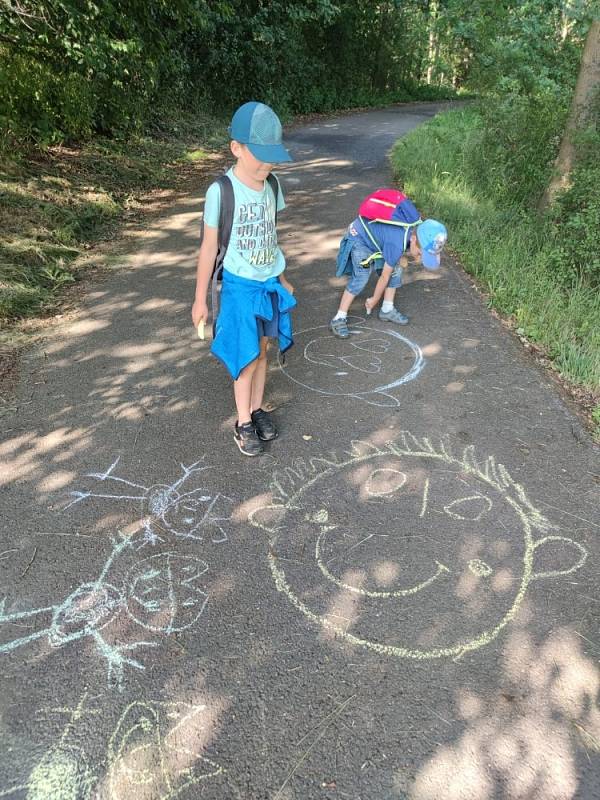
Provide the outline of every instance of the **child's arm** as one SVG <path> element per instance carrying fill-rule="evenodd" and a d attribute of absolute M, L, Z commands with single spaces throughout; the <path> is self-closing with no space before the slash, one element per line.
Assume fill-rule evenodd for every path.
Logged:
<path fill-rule="evenodd" d="M 365 306 L 368 316 L 372 312 L 373 308 L 378 304 L 386 289 L 393 271 L 392 267 L 385 263 L 380 277 L 377 282 L 372 296 L 366 299 Z"/>
<path fill-rule="evenodd" d="M 201 321 L 207 322 L 208 318 L 207 293 L 214 266 L 218 248 L 218 228 L 205 225 L 204 228 L 203 238 L 198 258 L 197 267 L 195 300 L 192 309 L 192 321 L 196 329 Z"/>
<path fill-rule="evenodd" d="M 294 295 L 294 288 L 285 277 L 283 273 L 282 273 L 277 277 L 279 277 L 279 281 L 284 288 L 289 292 Z"/>

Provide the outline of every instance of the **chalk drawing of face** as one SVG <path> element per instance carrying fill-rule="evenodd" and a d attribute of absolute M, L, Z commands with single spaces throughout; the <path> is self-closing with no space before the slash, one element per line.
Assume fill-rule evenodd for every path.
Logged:
<path fill-rule="evenodd" d="M 146 524 L 150 526 L 154 525 L 158 530 L 167 531 L 181 538 L 193 538 L 202 539 L 202 529 L 210 531 L 214 543 L 228 539 L 222 525 L 228 521 L 228 517 L 217 517 L 218 511 L 225 511 L 225 504 L 232 502 L 218 493 L 214 495 L 207 494 L 205 488 L 182 493 L 167 485 L 157 485 L 150 488 L 142 506 L 143 513 L 151 515 Z"/>
<path fill-rule="evenodd" d="M 342 340 L 329 333 L 327 325 L 305 330 L 295 334 L 296 343 L 302 346 L 286 354 L 285 364 L 280 359 L 280 366 L 285 375 L 299 385 L 323 395 L 353 397 L 375 406 L 394 407 L 399 405 L 399 400 L 389 393 L 397 387 L 414 379 L 421 371 L 425 362 L 419 347 L 396 331 L 374 324 L 365 324 L 358 318 L 358 324 L 350 325 L 351 335 L 348 339 Z"/>
<path fill-rule="evenodd" d="M 205 733 L 205 721 L 210 719 L 206 706 L 179 702 L 150 702 L 145 700 L 132 702 L 124 711 L 109 742 L 108 755 L 108 781 L 111 800 L 171 800 L 178 797 L 190 798 L 199 796 L 200 786 L 208 779 L 217 777 L 225 772 L 223 768 L 204 755 L 198 742 L 208 738 Z"/>
<path fill-rule="evenodd" d="M 126 606 L 128 614 L 135 622 L 149 630 L 164 633 L 180 632 L 192 626 L 203 613 L 208 597 L 200 587 L 200 578 L 208 569 L 208 564 L 194 556 L 186 556 L 169 553 L 161 553 L 143 560 L 131 569 L 125 580 L 127 596 Z"/>
<path fill-rule="evenodd" d="M 214 543 L 222 543 L 228 540 L 233 501 L 214 488 L 222 481 L 220 471 L 205 463 L 203 459 L 188 466 L 181 464 L 181 475 L 171 484 L 157 484 L 148 486 L 120 477 L 115 471 L 119 462 L 118 458 L 108 469 L 101 473 L 91 473 L 86 476 L 105 484 L 110 490 L 102 492 L 76 490 L 70 493 L 74 499 L 63 509 L 91 498 L 98 498 L 115 501 L 139 501 L 143 524 L 143 543 L 156 544 L 164 540 L 166 535 L 203 541 L 209 538 Z"/>
<path fill-rule="evenodd" d="M 523 489 L 493 457 L 477 462 L 472 447 L 454 457 L 445 442 L 436 449 L 427 438 L 418 439 L 407 434 L 381 448 L 365 443 L 354 443 L 351 450 L 339 458 L 319 459 L 274 475 L 271 489 L 278 500 L 250 514 L 250 521 L 270 533 L 269 565 L 277 588 L 306 618 L 352 643 L 383 654 L 416 659 L 456 657 L 490 643 L 515 616 L 532 581 L 569 574 L 582 566 L 588 554 L 580 544 L 563 536 L 547 535 L 552 526 L 528 500 Z"/>

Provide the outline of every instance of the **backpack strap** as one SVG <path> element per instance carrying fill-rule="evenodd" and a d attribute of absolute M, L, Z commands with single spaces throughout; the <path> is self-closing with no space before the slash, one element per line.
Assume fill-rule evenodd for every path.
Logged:
<path fill-rule="evenodd" d="M 361 265 L 366 268 L 370 266 L 370 262 L 383 257 L 380 247 L 369 228 L 368 224 L 362 216 L 358 216 L 363 226 L 365 232 L 371 241 L 375 248 L 377 252 L 372 253 L 369 257 L 361 261 Z"/>
<path fill-rule="evenodd" d="M 219 220 L 217 237 L 218 247 L 211 283 L 212 334 L 215 338 L 215 324 L 218 313 L 218 304 L 217 285 L 222 276 L 223 264 L 224 259 L 230 239 L 233 224 L 234 206 L 234 194 L 232 182 L 227 175 L 222 175 L 216 181 L 219 186 L 220 194 Z"/>
<path fill-rule="evenodd" d="M 279 195 L 279 182 L 277 178 L 274 173 L 270 173 L 267 177 L 267 181 L 271 188 L 273 192 L 275 199 L 275 224 L 277 223 L 278 211 L 277 207 L 278 203 Z"/>
<path fill-rule="evenodd" d="M 374 220 L 383 224 L 388 224 L 403 228 L 404 232 L 403 251 L 406 251 L 411 228 L 416 228 L 423 220 L 420 218 L 414 222 L 410 223 L 400 221 L 384 220 L 380 219 Z M 360 263 L 365 267 L 369 266 L 370 262 L 378 258 L 384 258 L 380 247 L 375 239 L 366 221 L 361 215 L 359 218 L 367 235 L 376 248 L 376 252 Z"/>

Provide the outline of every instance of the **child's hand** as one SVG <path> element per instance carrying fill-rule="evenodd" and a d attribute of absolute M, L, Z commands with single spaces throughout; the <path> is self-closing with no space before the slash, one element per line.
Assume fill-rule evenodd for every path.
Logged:
<path fill-rule="evenodd" d="M 209 314 L 207 305 L 205 301 L 200 300 L 196 300 L 193 305 L 192 310 L 192 321 L 195 329 L 196 329 L 201 321 L 207 322 Z"/>
<path fill-rule="evenodd" d="M 370 315 L 372 311 L 374 306 L 373 297 L 370 297 L 365 300 L 365 307 L 367 315 Z"/>
<path fill-rule="evenodd" d="M 281 275 L 280 274 L 279 279 L 281 284 L 289 293 L 293 295 L 295 290 L 293 286 L 287 281 L 288 280 Z"/>

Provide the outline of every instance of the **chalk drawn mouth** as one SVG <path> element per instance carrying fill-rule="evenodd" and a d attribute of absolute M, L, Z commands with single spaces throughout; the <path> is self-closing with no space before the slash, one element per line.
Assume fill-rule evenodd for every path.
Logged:
<path fill-rule="evenodd" d="M 371 598 L 384 598 L 405 597 L 416 594 L 423 590 L 432 584 L 443 575 L 450 574 L 450 569 L 436 559 L 435 563 L 437 568 L 434 574 L 427 579 L 411 587 L 403 589 L 398 589 L 390 591 L 379 591 L 367 590 L 360 587 L 345 582 L 333 574 L 328 568 L 322 556 L 322 543 L 327 534 L 327 531 L 333 529 L 329 527 L 322 532 L 317 539 L 315 554 L 318 566 L 323 575 L 330 581 L 342 589 Z"/>

